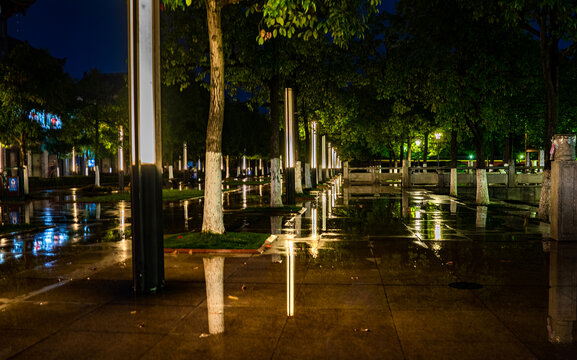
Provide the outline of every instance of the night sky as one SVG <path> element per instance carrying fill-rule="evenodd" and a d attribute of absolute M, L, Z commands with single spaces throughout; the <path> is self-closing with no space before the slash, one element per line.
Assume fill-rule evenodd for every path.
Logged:
<path fill-rule="evenodd" d="M 27 11 L 26 15 L 18 14 L 9 20 L 8 32 L 11 37 L 27 41 L 34 47 L 48 50 L 54 57 L 67 59 L 64 70 L 76 79 L 80 79 L 83 73 L 97 67 L 102 73 L 114 73 L 127 72 L 127 45 L 126 0 L 37 0 Z M 393 11 L 395 0 L 382 0 L 381 9 Z"/>
<path fill-rule="evenodd" d="M 97 68 L 104 73 L 127 72 L 127 45 L 126 2 L 122 0 L 38 0 L 27 10 L 26 15 L 19 14 L 9 19 L 8 32 L 9 36 L 22 40 L 26 40 L 34 47 L 48 50 L 54 57 L 67 59 L 64 70 L 77 79 L 81 78 L 84 72 Z"/>

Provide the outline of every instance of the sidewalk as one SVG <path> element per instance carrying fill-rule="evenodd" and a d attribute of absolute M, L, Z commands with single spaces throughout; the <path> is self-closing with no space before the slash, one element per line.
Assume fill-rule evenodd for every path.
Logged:
<path fill-rule="evenodd" d="M 397 196 L 391 195 L 367 216 L 389 209 L 393 214 L 390 219 L 381 217 L 360 231 L 355 218 L 330 216 L 322 220 L 322 202 L 299 217 L 284 223 L 282 234 L 263 255 L 226 257 L 224 272 L 224 335 L 209 335 L 202 255 L 165 254 L 166 290 L 156 295 L 137 297 L 131 293 L 131 266 L 129 242 L 94 245 L 76 256 L 19 274 L 0 283 L 10 283 L 11 294 L 0 291 L 0 358 L 35 359 L 471 359 L 577 359 L 576 345 L 553 345 L 548 341 L 547 316 L 551 312 L 549 274 L 555 259 L 545 252 L 538 223 L 525 224 L 518 214 L 507 210 L 488 208 L 484 228 L 475 227 L 478 215 L 475 208 L 460 203 L 452 213 L 450 199 L 414 192 L 409 199 L 410 216 L 402 222 L 396 216 Z M 294 267 L 294 316 L 287 316 L 287 263 Z M 371 205 L 365 203 L 356 210 L 362 211 Z"/>

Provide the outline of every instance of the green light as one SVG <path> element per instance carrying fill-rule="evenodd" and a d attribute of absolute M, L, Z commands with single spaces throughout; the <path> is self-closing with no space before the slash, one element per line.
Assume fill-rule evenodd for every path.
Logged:
<path fill-rule="evenodd" d="M 473 159 L 473 155 L 471 155 L 473 154 L 469 155 L 469 159 L 473 160 L 471 159 Z"/>

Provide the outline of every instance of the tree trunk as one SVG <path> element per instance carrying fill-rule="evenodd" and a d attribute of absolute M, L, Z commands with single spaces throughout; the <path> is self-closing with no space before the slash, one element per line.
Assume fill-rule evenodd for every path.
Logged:
<path fill-rule="evenodd" d="M 543 172 L 542 183 L 538 213 L 537 214 L 537 218 L 544 221 L 549 221 L 550 202 L 551 198 L 550 192 L 551 178 L 551 169 L 545 168 Z"/>
<path fill-rule="evenodd" d="M 477 182 L 476 187 L 476 205 L 487 205 L 490 203 L 486 170 L 485 151 L 485 129 L 479 123 L 475 123 L 470 127 L 473 134 L 473 138 L 476 152 L 476 178 Z"/>
<path fill-rule="evenodd" d="M 559 112 L 559 78 L 560 56 L 558 46 L 559 40 L 552 33 L 551 28 L 552 26 L 551 21 L 557 19 L 553 9 L 546 7 L 541 16 L 539 25 L 540 29 L 540 50 L 542 65 L 542 69 L 546 93 L 546 107 L 545 132 L 545 151 L 549 150 L 552 144 L 552 137 L 557 132 L 557 128 Z M 549 217 L 550 201 L 550 177 L 551 161 L 549 157 L 546 157 L 538 214 L 537 215 L 539 219 L 548 221 Z"/>
<path fill-rule="evenodd" d="M 224 263 L 225 258 L 221 256 L 216 256 L 218 257 L 203 258 L 207 298 L 208 324 L 210 334 L 218 334 L 223 333 L 225 329 L 224 318 L 224 304 L 223 281 Z"/>
<path fill-rule="evenodd" d="M 295 193 L 299 194 L 303 193 L 302 180 L 302 165 L 301 161 L 296 161 L 295 168 Z"/>
<path fill-rule="evenodd" d="M 205 178 L 205 190 L 202 232 L 209 232 L 221 234 L 225 232 L 223 217 L 222 192 L 222 175 L 220 169 L 220 163 L 222 152 L 222 131 L 223 127 L 225 98 L 224 97 L 224 58 L 221 22 L 221 4 L 216 0 L 206 0 L 207 19 L 210 51 L 211 74 L 210 95 L 210 105 L 206 139 Z"/>
<path fill-rule="evenodd" d="M 510 166 L 512 159 L 512 139 L 513 135 L 510 131 L 506 137 L 505 136 L 503 155 L 503 163 L 505 164 L 509 164 Z"/>
<path fill-rule="evenodd" d="M 305 167 L 304 168 L 305 172 L 304 179 L 305 184 L 305 188 L 308 189 L 312 188 L 311 173 L 311 167 L 310 163 L 305 163 Z"/>
<path fill-rule="evenodd" d="M 271 126 L 270 156 L 271 166 L 271 190 L 270 207 L 276 208 L 283 207 L 282 196 L 282 187 L 280 171 L 281 170 L 280 153 L 280 134 L 279 91 L 279 83 L 278 76 L 275 75 L 269 82 L 270 100 Z"/>

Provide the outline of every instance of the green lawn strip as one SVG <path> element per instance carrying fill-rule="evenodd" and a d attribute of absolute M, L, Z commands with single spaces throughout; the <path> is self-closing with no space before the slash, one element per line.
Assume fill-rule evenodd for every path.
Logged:
<path fill-rule="evenodd" d="M 0 225 L 0 235 L 8 234 L 10 233 L 17 232 L 21 232 L 35 230 L 46 228 L 46 226 L 43 226 L 31 224 L 7 224 L 3 225 Z"/>
<path fill-rule="evenodd" d="M 259 213 L 271 213 L 278 214 L 297 213 L 301 211 L 302 207 L 303 206 L 290 206 L 286 205 L 284 206 L 279 208 L 275 207 L 248 207 L 241 210 L 242 212 Z"/>
<path fill-rule="evenodd" d="M 169 235 L 164 238 L 164 247 L 168 249 L 257 249 L 261 247 L 270 234 L 242 232 L 230 232 L 223 234 L 219 234 L 195 232 L 186 232 L 177 234 Z"/>
<path fill-rule="evenodd" d="M 194 198 L 198 198 L 204 196 L 204 190 L 194 189 L 185 189 L 181 190 L 175 189 L 163 189 L 162 191 L 163 201 L 174 201 L 185 200 Z M 130 192 L 124 192 L 122 193 L 117 193 L 102 195 L 88 196 L 84 196 L 79 198 L 75 201 L 66 201 L 69 202 L 83 202 L 87 203 L 96 202 L 106 202 L 131 201 Z M 225 192 L 234 191 L 237 189 L 227 189 L 222 191 Z"/>
<path fill-rule="evenodd" d="M 194 189 L 185 189 L 181 190 L 175 189 L 163 189 L 162 193 L 163 201 L 173 201 L 184 200 L 192 198 L 202 197 L 204 194 L 204 190 Z"/>
<path fill-rule="evenodd" d="M 183 200 L 200 197 L 204 195 L 204 191 L 196 189 L 185 189 L 181 190 L 175 189 L 163 189 L 162 191 L 163 201 L 174 201 Z M 118 193 L 102 195 L 92 196 L 86 196 L 78 198 L 75 202 L 108 202 L 129 201 L 131 200 L 129 192 L 124 192 L 122 193 Z"/>
<path fill-rule="evenodd" d="M 270 183 L 270 180 L 256 181 L 255 180 L 251 181 L 232 180 L 230 181 L 225 181 L 224 180 L 223 185 L 229 186 L 240 185 L 262 185 Z"/>
<path fill-rule="evenodd" d="M 315 199 L 316 197 L 316 195 L 310 193 L 304 192 L 306 193 L 299 193 L 295 194 L 295 198 L 298 199 Z"/>

